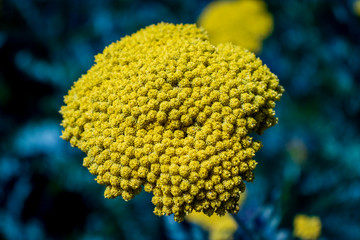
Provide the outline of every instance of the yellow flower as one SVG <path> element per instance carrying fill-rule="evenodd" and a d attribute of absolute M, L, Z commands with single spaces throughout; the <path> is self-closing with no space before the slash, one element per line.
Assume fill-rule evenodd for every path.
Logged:
<path fill-rule="evenodd" d="M 303 240 L 315 240 L 319 238 L 321 233 L 321 221 L 319 217 L 315 216 L 311 217 L 306 215 L 298 214 L 294 219 L 294 230 L 293 234 L 294 236 Z"/>
<path fill-rule="evenodd" d="M 227 213 L 223 216 L 214 215 L 210 216 L 210 217 L 202 213 L 196 212 L 194 212 L 186 216 L 187 221 L 192 222 L 198 225 L 199 225 L 206 230 L 209 231 L 209 239 L 212 240 L 228 240 L 233 239 L 233 235 L 236 231 L 238 227 L 237 223 L 231 215 Z"/>
<path fill-rule="evenodd" d="M 273 108 L 282 95 L 283 89 L 279 84 L 278 79 L 253 53 L 239 47 L 228 44 L 216 46 L 211 45 L 205 32 L 192 24 L 180 25 L 161 23 L 141 30 L 131 36 L 127 36 L 105 48 L 104 52 L 95 57 L 95 65 L 75 83 L 64 100 L 66 105 L 61 108 L 63 132 L 61 137 L 86 153 L 83 164 L 93 174 L 97 176 L 95 181 L 106 186 L 105 197 L 110 198 L 120 196 L 127 201 L 143 190 L 154 193 L 152 201 L 155 206 L 154 213 L 160 216 L 174 214 L 175 221 L 182 221 L 185 215 L 193 211 L 222 215 L 227 212 L 236 213 L 239 208 L 237 203 L 245 187 L 244 181 L 252 181 L 254 177 L 253 171 L 257 163 L 253 158 L 262 145 L 247 135 L 254 132 L 259 134 L 277 123 Z"/>
<path fill-rule="evenodd" d="M 360 0 L 358 0 L 354 2 L 353 7 L 355 13 L 359 16 L 360 16 Z"/>
<path fill-rule="evenodd" d="M 261 0 L 238 0 L 232 1 L 228 0 L 226 1 L 214 1 L 207 6 L 201 14 L 198 20 L 198 24 L 206 30 L 209 34 L 211 43 L 216 44 L 229 42 L 256 52 L 260 51 L 264 39 L 270 35 L 273 29 L 273 19 L 271 14 L 267 11 L 265 3 Z"/>

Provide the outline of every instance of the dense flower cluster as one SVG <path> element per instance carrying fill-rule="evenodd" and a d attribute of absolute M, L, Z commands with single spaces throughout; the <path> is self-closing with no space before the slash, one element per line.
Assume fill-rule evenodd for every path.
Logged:
<path fill-rule="evenodd" d="M 176 221 L 182 221 L 185 215 L 193 210 L 211 215 L 215 212 L 220 215 L 237 212 L 239 208 L 237 202 L 245 187 L 244 181 L 252 181 L 254 177 L 253 171 L 257 163 L 252 159 L 261 146 L 261 142 L 253 141 L 249 134 L 254 132 L 260 134 L 277 122 L 274 111 L 275 101 L 279 100 L 283 91 L 276 77 L 252 52 L 230 44 L 215 46 L 211 45 L 205 32 L 192 24 L 180 25 L 161 23 L 141 30 L 136 33 L 106 47 L 103 53 L 95 57 L 96 64 L 76 82 L 65 98 L 66 105 L 61 108 L 63 131 L 62 138 L 70 141 L 71 145 L 79 148 L 87 154 L 83 163 L 96 178 L 97 183 L 106 185 L 105 197 L 110 198 L 121 196 L 125 200 L 130 200 L 143 189 L 154 194 L 152 201 L 156 207 L 154 212 L 158 215 L 173 214 Z"/>
<path fill-rule="evenodd" d="M 298 214 L 294 219 L 294 230 L 293 234 L 294 236 L 303 240 L 315 240 L 319 238 L 321 233 L 321 221 L 319 217 L 315 216 L 311 217 L 306 215 L 300 214 Z"/>
<path fill-rule="evenodd" d="M 206 30 L 210 37 L 210 41 L 215 44 L 230 42 L 237 45 L 248 49 L 257 53 L 261 48 L 262 42 L 272 31 L 273 27 L 273 19 L 271 14 L 267 11 L 265 3 L 261 0 L 239 0 L 231 1 L 213 1 L 203 11 L 198 20 L 198 24 Z"/>

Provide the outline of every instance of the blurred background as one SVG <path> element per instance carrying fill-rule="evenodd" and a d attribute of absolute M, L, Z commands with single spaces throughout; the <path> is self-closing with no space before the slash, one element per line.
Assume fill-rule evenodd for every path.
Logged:
<path fill-rule="evenodd" d="M 204 0 L 0 0 L 0 239 L 80 239 L 84 240 L 117 239 L 172 239 L 176 240 L 207 239 L 210 234 L 200 226 L 185 221 L 180 224 L 174 222 L 172 217 L 157 217 L 152 212 L 151 194 L 143 192 L 127 203 L 121 199 L 104 199 L 103 192 L 105 188 L 94 181 L 94 176 L 81 164 L 85 154 L 60 138 L 61 132 L 61 117 L 58 112 L 71 85 L 93 65 L 94 55 L 103 51 L 105 46 L 148 25 L 160 22 L 183 23 L 196 23 L 201 11 L 212 1 Z M 279 78 L 286 91 L 275 109 L 280 123 L 256 138 L 262 141 L 264 146 L 254 157 L 259 163 L 255 172 L 256 177 L 253 183 L 247 183 L 247 197 L 239 213 L 233 216 L 238 226 L 232 239 L 293 239 L 293 219 L 298 214 L 320 217 L 322 228 L 320 239 L 360 239 L 360 20 L 353 0 L 266 0 L 267 9 L 273 17 L 274 26 L 271 35 L 262 42 L 262 49 L 257 54 Z"/>

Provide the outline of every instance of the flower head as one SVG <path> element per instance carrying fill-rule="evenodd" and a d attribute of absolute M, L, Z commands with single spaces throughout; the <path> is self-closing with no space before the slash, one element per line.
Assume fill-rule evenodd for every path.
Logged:
<path fill-rule="evenodd" d="M 248 49 L 257 52 L 261 49 L 262 42 L 267 36 L 271 34 L 273 27 L 273 19 L 271 14 L 267 11 L 265 3 L 261 0 L 238 0 L 232 1 L 226 0 L 228 1 L 215 1 L 209 4 L 202 12 L 198 20 L 198 24 L 206 30 L 210 37 L 210 41 L 215 44 L 230 42 L 237 45 Z"/>
<path fill-rule="evenodd" d="M 95 65 L 76 82 L 65 98 L 65 105 L 61 108 L 63 131 L 62 137 L 86 153 L 83 164 L 93 174 L 97 175 L 96 181 L 106 186 L 105 197 L 110 198 L 121 196 L 125 200 L 130 200 L 143 189 L 154 194 L 152 200 L 157 215 L 174 214 L 175 220 L 182 221 L 185 215 L 193 210 L 211 215 L 215 212 L 220 215 L 237 212 L 239 208 L 237 203 L 245 187 L 244 181 L 252 181 L 254 177 L 253 171 L 257 163 L 253 159 L 254 153 L 260 149 L 261 143 L 253 140 L 248 134 L 254 132 L 259 134 L 277 122 L 273 109 L 283 92 L 276 76 L 251 52 L 230 44 L 215 46 L 211 45 L 205 32 L 194 25 L 177 25 L 162 23 L 141 30 L 106 47 L 103 53 L 95 57 Z"/>
<path fill-rule="evenodd" d="M 321 233 L 321 221 L 319 217 L 315 216 L 311 217 L 306 215 L 300 214 L 298 214 L 294 219 L 294 231 L 293 233 L 294 237 L 297 237 L 304 240 L 314 240 L 318 239 Z"/>

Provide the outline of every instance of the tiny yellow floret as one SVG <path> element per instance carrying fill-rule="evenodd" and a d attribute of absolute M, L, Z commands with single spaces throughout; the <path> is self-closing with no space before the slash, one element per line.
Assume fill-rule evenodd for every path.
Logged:
<path fill-rule="evenodd" d="M 95 177 L 98 183 L 106 186 L 105 198 L 114 198 L 120 196 L 127 201 L 143 190 L 153 193 L 154 214 L 161 215 L 174 214 L 175 221 L 182 221 L 187 214 L 193 211 L 202 212 L 208 215 L 216 214 L 235 213 L 239 210 L 237 203 L 245 187 L 245 181 L 252 181 L 254 177 L 253 171 L 256 165 L 254 156 L 261 146 L 260 142 L 254 141 L 248 134 L 255 133 L 259 134 L 277 123 L 273 110 L 276 101 L 280 100 L 283 90 L 277 77 L 254 54 L 247 50 L 229 43 L 216 46 L 211 44 L 205 31 L 192 24 L 179 25 L 160 23 L 148 27 L 109 45 L 102 53 L 95 56 L 95 65 L 75 83 L 64 100 L 65 104 L 61 109 L 63 131 L 61 137 L 86 153 L 83 164 Z"/>
<path fill-rule="evenodd" d="M 321 234 L 321 228 L 322 226 L 320 218 L 316 216 L 309 216 L 301 214 L 298 214 L 294 219 L 294 230 L 293 234 L 294 236 L 303 240 L 315 240 L 319 238 Z"/>
<path fill-rule="evenodd" d="M 260 51 L 264 39 L 270 35 L 273 29 L 273 19 L 271 14 L 267 11 L 265 2 L 261 0 L 228 0 L 222 1 L 218 0 L 210 3 L 202 12 L 198 19 L 198 24 L 208 32 L 210 39 L 210 43 L 217 44 L 229 42 L 256 52 Z"/>

